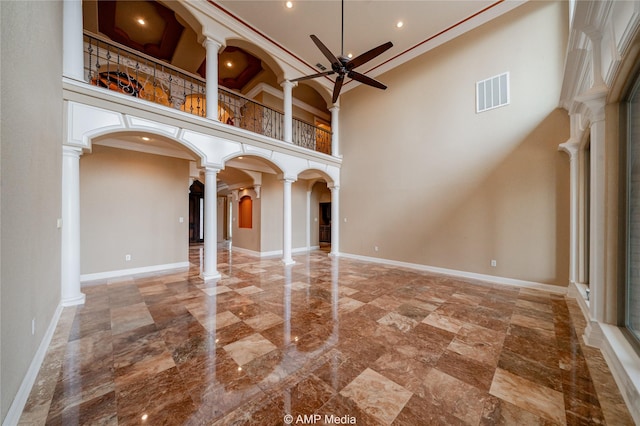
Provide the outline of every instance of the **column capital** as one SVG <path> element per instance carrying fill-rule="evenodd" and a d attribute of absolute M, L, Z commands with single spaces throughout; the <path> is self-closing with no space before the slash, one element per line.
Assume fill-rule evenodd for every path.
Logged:
<path fill-rule="evenodd" d="M 608 93 L 606 86 L 601 86 L 597 87 L 593 87 L 582 94 L 576 97 L 576 100 L 586 106 L 590 114 L 590 122 L 595 122 L 604 121 L 605 115 L 606 97 Z"/>
<path fill-rule="evenodd" d="M 221 169 L 220 167 L 208 166 L 206 166 L 205 169 L 205 175 L 213 173 L 213 174 L 217 174 Z"/>
<path fill-rule="evenodd" d="M 285 88 L 289 88 L 297 87 L 298 83 L 297 82 L 293 82 L 285 79 L 280 84 L 281 87 Z"/>
<path fill-rule="evenodd" d="M 67 145 L 63 145 L 63 156 L 75 157 L 79 158 L 83 153 L 83 149 L 79 147 Z"/>
<path fill-rule="evenodd" d="M 558 150 L 566 153 L 569 155 L 570 161 L 574 161 L 577 157 L 578 152 L 579 152 L 580 145 L 577 141 L 576 143 L 571 137 L 570 139 L 563 143 L 558 146 Z"/>
<path fill-rule="evenodd" d="M 334 112 L 334 109 L 337 113 L 340 109 L 340 107 L 339 102 L 337 102 L 328 108 L 329 111 Z"/>
<path fill-rule="evenodd" d="M 217 52 L 225 44 L 209 36 L 204 36 L 202 39 L 202 45 L 205 49 L 210 48 L 214 48 Z"/>
<path fill-rule="evenodd" d="M 339 191 L 340 187 L 338 184 L 334 184 L 332 183 L 327 185 L 328 189 L 330 189 L 333 193 L 334 189 L 335 191 Z"/>
<path fill-rule="evenodd" d="M 293 183 L 297 181 L 297 177 L 288 176 L 280 175 L 278 178 L 278 180 L 284 183 L 286 182 L 291 183 Z"/>

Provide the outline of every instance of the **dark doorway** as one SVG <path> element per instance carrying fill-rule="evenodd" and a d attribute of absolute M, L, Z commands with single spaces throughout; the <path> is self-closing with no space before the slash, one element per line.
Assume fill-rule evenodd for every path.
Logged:
<path fill-rule="evenodd" d="M 320 208 L 319 217 L 320 217 L 319 224 L 319 243 L 331 243 L 331 202 L 325 202 L 323 203 L 319 203 L 319 210 Z"/>
<path fill-rule="evenodd" d="M 189 242 L 194 243 L 203 242 L 203 224 L 204 216 L 203 218 L 204 204 L 204 184 L 196 179 L 190 187 L 189 200 Z"/>

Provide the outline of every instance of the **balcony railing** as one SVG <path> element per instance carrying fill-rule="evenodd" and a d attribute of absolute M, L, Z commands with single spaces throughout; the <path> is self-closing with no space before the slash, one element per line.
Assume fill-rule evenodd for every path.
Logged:
<path fill-rule="evenodd" d="M 124 46 L 85 31 L 84 39 L 85 75 L 90 84 L 116 91 L 206 118 L 206 81 L 197 75 L 191 74 Z M 279 140 L 284 140 L 284 114 L 280 112 L 236 93 L 219 88 L 218 93 L 218 118 L 220 122 Z M 309 149 L 331 155 L 331 131 L 294 118 L 292 139 L 294 144 Z"/>

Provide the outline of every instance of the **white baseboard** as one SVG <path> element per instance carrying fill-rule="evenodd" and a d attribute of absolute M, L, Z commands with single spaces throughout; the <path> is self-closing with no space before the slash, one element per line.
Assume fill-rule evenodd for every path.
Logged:
<path fill-rule="evenodd" d="M 164 271 L 176 269 L 187 268 L 191 265 L 187 260 L 186 262 L 180 262 L 168 264 L 155 265 L 151 266 L 135 268 L 94 273 L 81 275 L 80 280 L 82 282 L 115 278 L 126 276 Z"/>
<path fill-rule="evenodd" d="M 32 388 L 37 378 L 41 366 L 55 331 L 63 309 L 62 305 L 59 304 L 40 343 L 20 386 L 3 422 L 3 426 L 10 426 L 17 425 L 19 421 L 27 401 Z"/>
<path fill-rule="evenodd" d="M 640 425 L 640 357 L 624 335 L 620 327 L 595 321 L 590 318 L 589 303 L 586 299 L 586 285 L 579 283 L 570 283 L 569 296 L 575 298 L 587 323 L 587 326 L 582 337 L 586 344 L 600 349 L 633 419 L 635 423 Z"/>
<path fill-rule="evenodd" d="M 340 252 L 340 257 L 350 258 L 358 260 L 414 269 L 422 271 L 481 281 L 520 287 L 540 290 L 557 294 L 566 294 L 567 287 L 556 286 L 548 284 L 540 283 L 497 276 L 462 271 L 411 263 L 378 258 Z"/>
<path fill-rule="evenodd" d="M 640 358 L 622 332 L 619 327 L 607 324 L 600 324 L 603 338 L 599 347 L 610 369 L 616 383 L 621 392 L 623 398 L 635 423 L 640 425 Z"/>

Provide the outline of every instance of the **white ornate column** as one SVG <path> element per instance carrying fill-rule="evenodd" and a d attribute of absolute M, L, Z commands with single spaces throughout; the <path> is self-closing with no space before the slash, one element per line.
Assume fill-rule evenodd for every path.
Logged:
<path fill-rule="evenodd" d="M 307 189 L 306 196 L 306 227 L 305 232 L 306 230 L 306 243 L 307 251 L 311 251 L 311 220 L 312 216 L 311 211 L 311 198 L 313 185 L 313 181 Z"/>
<path fill-rule="evenodd" d="M 219 50 L 222 45 L 218 42 L 208 37 L 204 41 L 203 45 L 206 50 L 206 117 L 213 120 L 219 121 L 218 112 L 218 58 Z"/>
<path fill-rule="evenodd" d="M 79 161 L 82 151 L 79 147 L 63 146 L 62 173 L 62 207 L 61 260 L 61 306 L 70 306 L 83 304 L 86 296 L 81 292 L 80 275 L 80 186 Z"/>
<path fill-rule="evenodd" d="M 602 60 L 601 55 L 602 33 L 594 26 L 589 25 L 582 30 L 591 42 L 591 58 L 592 86 L 587 92 L 575 97 L 575 100 L 587 106 L 590 125 L 590 161 L 589 251 L 589 322 L 585 331 L 585 340 L 589 345 L 599 346 L 603 337 L 599 323 L 603 323 L 605 319 L 606 301 L 606 224 L 606 185 L 607 181 L 606 170 L 605 121 L 605 108 L 608 89 L 602 77 Z"/>
<path fill-rule="evenodd" d="M 589 344 L 596 345 L 601 332 L 595 322 L 604 322 L 605 317 L 606 269 L 606 159 L 605 132 L 605 105 L 607 90 L 593 89 L 577 98 L 587 106 L 591 114 L 590 119 L 590 172 L 589 241 L 589 279 L 590 301 L 589 306 L 591 322 L 585 332 Z"/>
<path fill-rule="evenodd" d="M 559 150 L 568 154 L 570 162 L 570 255 L 569 278 L 571 284 L 576 284 L 579 280 L 579 259 L 578 255 L 579 251 L 579 186 L 580 182 L 579 173 L 579 144 L 576 140 L 575 131 L 579 116 L 571 115 L 571 138 L 564 143 L 559 145 Z"/>
<path fill-rule="evenodd" d="M 220 278 L 220 274 L 217 270 L 217 174 L 219 169 L 211 167 L 207 167 L 205 171 L 205 180 L 204 213 L 205 217 L 204 222 L 204 266 L 202 276 L 203 280 L 211 280 Z"/>
<path fill-rule="evenodd" d="M 291 265 L 295 263 L 292 258 L 292 216 L 291 193 L 291 189 L 292 183 L 296 180 L 284 177 L 283 180 L 283 255 L 282 262 L 286 265 Z"/>
<path fill-rule="evenodd" d="M 85 80 L 84 75 L 83 30 L 82 0 L 65 0 L 63 4 L 63 76 L 81 81 Z"/>
<path fill-rule="evenodd" d="M 339 226 L 340 222 L 339 211 L 339 186 L 335 185 L 330 185 L 329 188 L 331 192 L 331 247 L 330 256 L 339 256 Z"/>
<path fill-rule="evenodd" d="M 339 106 L 336 102 L 329 110 L 331 111 L 331 122 L 332 138 L 331 155 L 337 157 L 340 155 L 339 150 Z"/>
<path fill-rule="evenodd" d="M 284 124 L 284 141 L 287 142 L 292 143 L 293 139 L 293 127 L 292 98 L 292 90 L 295 85 L 296 84 L 286 80 L 280 85 L 283 87 L 283 94 Z"/>

